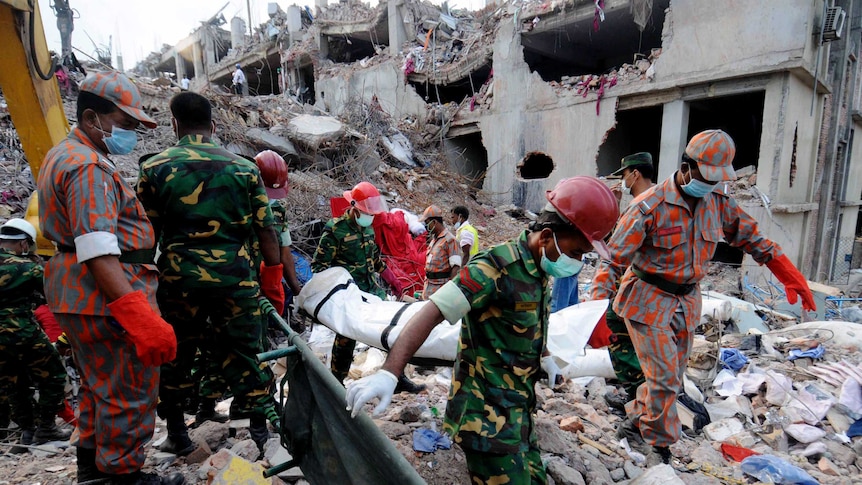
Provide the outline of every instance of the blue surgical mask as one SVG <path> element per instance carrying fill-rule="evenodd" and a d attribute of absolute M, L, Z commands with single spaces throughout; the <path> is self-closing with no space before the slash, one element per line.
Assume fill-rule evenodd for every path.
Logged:
<path fill-rule="evenodd" d="M 123 155 L 131 153 L 138 141 L 137 134 L 134 130 L 128 130 L 112 125 L 111 132 L 105 132 L 102 128 L 99 120 L 99 131 L 104 135 L 103 140 L 109 152 L 116 155 Z"/>
<path fill-rule="evenodd" d="M 702 198 L 714 190 L 715 186 L 696 179 L 690 178 L 690 182 L 681 186 L 682 190 L 691 197 Z"/>
<path fill-rule="evenodd" d="M 581 270 L 583 266 L 583 261 L 572 258 L 563 253 L 560 249 L 557 242 L 556 236 L 554 233 L 553 238 L 557 252 L 561 255 L 555 262 L 548 259 L 545 253 L 544 247 L 542 247 L 542 257 L 540 263 L 541 269 L 548 274 L 555 277 L 562 278 L 577 275 Z"/>
<path fill-rule="evenodd" d="M 356 217 L 356 221 L 359 226 L 364 227 L 368 227 L 372 225 L 374 219 L 374 215 L 370 214 L 366 214 L 360 211 L 358 216 Z"/>

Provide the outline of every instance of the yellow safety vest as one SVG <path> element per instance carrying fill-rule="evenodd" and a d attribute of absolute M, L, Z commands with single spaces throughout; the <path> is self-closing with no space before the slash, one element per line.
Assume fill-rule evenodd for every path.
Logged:
<path fill-rule="evenodd" d="M 473 226 L 468 223 L 463 223 L 458 229 L 456 233 L 456 238 L 460 248 L 461 235 L 462 231 L 466 230 L 473 234 L 473 244 L 469 252 L 470 258 L 479 252 L 479 239 L 477 230 Z"/>

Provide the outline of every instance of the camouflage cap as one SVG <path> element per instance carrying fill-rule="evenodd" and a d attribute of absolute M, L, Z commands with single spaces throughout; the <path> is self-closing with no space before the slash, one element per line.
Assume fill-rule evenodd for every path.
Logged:
<path fill-rule="evenodd" d="M 97 72 L 92 70 L 83 81 L 80 89 L 96 95 L 113 103 L 121 110 L 149 128 L 154 128 L 158 125 L 152 118 L 143 111 L 142 98 L 138 89 L 126 76 L 115 71 Z"/>
<path fill-rule="evenodd" d="M 647 152 L 640 152 L 628 155 L 622 158 L 621 163 L 621 168 L 606 177 L 610 179 L 615 178 L 621 178 L 623 171 L 627 168 L 636 168 L 642 166 L 653 166 L 653 162 L 651 154 Z"/>
<path fill-rule="evenodd" d="M 707 181 L 716 182 L 735 180 L 735 172 L 732 164 L 736 150 L 735 143 L 727 133 L 721 130 L 706 130 L 695 135 L 686 146 L 685 154 L 695 161 L 700 172 Z"/>

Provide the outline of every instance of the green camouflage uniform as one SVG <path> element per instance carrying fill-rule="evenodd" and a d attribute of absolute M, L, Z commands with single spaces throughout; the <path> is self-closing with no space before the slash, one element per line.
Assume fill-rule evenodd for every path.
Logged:
<path fill-rule="evenodd" d="M 606 314 L 607 325 L 613 334 L 608 348 L 612 364 L 617 378 L 623 386 L 629 398 L 633 400 L 639 385 L 645 381 L 644 374 L 632 341 L 625 323 L 610 307 Z"/>
<path fill-rule="evenodd" d="M 10 403 L 15 420 L 20 427 L 28 429 L 35 427 L 35 416 L 29 385 L 34 384 L 39 388 L 39 413 L 41 420 L 53 422 L 54 416 L 63 406 L 66 375 L 64 366 L 58 353 L 42 329 L 33 319 L 33 309 L 43 290 L 43 267 L 38 263 L 25 257 L 19 256 L 5 249 L 0 249 L 0 427 L 8 427 Z"/>
<path fill-rule="evenodd" d="M 375 242 L 374 230 L 370 227 L 363 228 L 350 218 L 349 212 L 338 218 L 330 220 L 326 225 L 312 261 L 312 272 L 317 273 L 336 266 L 345 268 L 362 291 L 385 298 L 385 292 L 376 281 L 375 274 L 384 271 L 386 267 L 381 258 L 379 249 Z M 341 383 L 347 375 L 352 362 L 356 341 L 343 336 L 336 335 L 331 354 L 331 372 Z"/>
<path fill-rule="evenodd" d="M 273 227 L 278 237 L 280 247 L 287 247 L 292 246 L 292 239 L 287 218 L 288 207 L 286 199 L 276 199 L 274 200 L 270 200 L 270 206 L 274 220 Z"/>
<path fill-rule="evenodd" d="M 174 328 L 178 342 L 177 359 L 162 366 L 159 413 L 163 417 L 182 409 L 184 401 L 194 398 L 198 388 L 191 374 L 197 349 L 209 361 L 218 363 L 218 376 L 207 376 L 211 379 L 223 378 L 235 396 L 236 418 L 269 412 L 275 404 L 269 391 L 273 376 L 267 365 L 256 363 L 255 356 L 260 353 L 264 320 L 258 301 L 260 291 L 255 263 L 250 246 L 255 227 L 262 228 L 272 226 L 273 220 L 263 183 L 256 165 L 217 146 L 207 137 L 192 135 L 183 138 L 173 147 L 142 163 L 137 193 L 155 227 L 161 228 L 158 301 L 163 316 Z M 225 389 L 222 383 L 212 384 L 211 389 Z M 221 397 L 204 393 L 203 397 Z"/>
<path fill-rule="evenodd" d="M 444 423 L 444 428 L 465 451 L 473 483 L 546 483 L 546 477 L 539 453 L 532 414 L 536 404 L 534 389 L 539 374 L 541 357 L 546 345 L 548 318 L 550 311 L 550 295 L 547 276 L 539 267 L 527 245 L 528 231 L 523 231 L 519 238 L 480 252 L 471 259 L 458 275 L 430 298 L 441 310 L 448 321 L 453 322 L 462 317 L 458 357 L 455 363 Z M 469 311 L 463 306 L 452 312 L 453 302 L 465 300 L 469 305 Z"/>

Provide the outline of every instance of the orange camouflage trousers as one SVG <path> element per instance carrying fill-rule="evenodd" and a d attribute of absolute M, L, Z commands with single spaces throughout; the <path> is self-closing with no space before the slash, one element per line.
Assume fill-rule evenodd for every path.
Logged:
<path fill-rule="evenodd" d="M 79 395 L 79 413 L 76 446 L 96 450 L 96 465 L 101 472 L 112 474 L 124 474 L 136 472 L 143 467 L 146 457 L 144 445 L 151 439 L 155 426 L 155 413 L 158 393 L 159 367 L 144 366 L 136 355 L 134 345 L 125 337 L 122 328 L 111 317 L 57 313 L 56 318 L 59 326 L 68 336 L 82 379 Z"/>
<path fill-rule="evenodd" d="M 650 325 L 626 319 L 625 322 L 642 367 L 645 382 L 638 387 L 635 399 L 626 405 L 627 415 L 635 421 L 645 442 L 653 446 L 666 447 L 676 442 L 681 434 L 681 423 L 676 410 L 677 396 L 681 389 L 683 376 L 692 346 L 693 333 L 686 327 L 684 312 L 675 312 L 667 324 Z"/>

